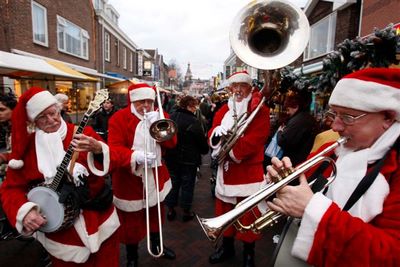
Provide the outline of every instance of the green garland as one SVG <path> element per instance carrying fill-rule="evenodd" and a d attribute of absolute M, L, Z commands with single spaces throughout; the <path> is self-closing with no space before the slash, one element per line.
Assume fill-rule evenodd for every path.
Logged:
<path fill-rule="evenodd" d="M 367 67 L 387 67 L 393 64 L 399 64 L 400 54 L 400 35 L 396 33 L 396 29 L 393 24 L 389 24 L 384 30 L 375 29 L 374 33 L 364 38 L 356 38 L 352 40 L 347 39 L 337 45 L 337 50 L 332 52 L 322 59 L 323 67 L 322 72 L 318 75 L 304 75 L 302 69 L 299 75 L 294 73 L 294 67 L 286 67 L 281 69 L 281 77 L 280 90 L 283 94 L 289 89 L 302 91 L 303 90 L 318 92 L 330 92 L 334 87 L 339 79 L 352 72 Z"/>

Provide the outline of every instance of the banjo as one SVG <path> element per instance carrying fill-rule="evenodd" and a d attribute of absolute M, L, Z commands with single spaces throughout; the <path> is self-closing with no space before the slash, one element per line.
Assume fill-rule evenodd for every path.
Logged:
<path fill-rule="evenodd" d="M 73 206 L 71 197 L 68 197 L 64 203 L 59 203 L 60 188 L 61 190 L 63 182 L 67 169 L 67 167 L 71 160 L 74 152 L 71 143 L 59 167 L 57 168 L 57 172 L 52 182 L 48 184 L 42 183 L 30 190 L 27 196 L 28 200 L 39 205 L 41 214 L 46 218 L 47 222 L 44 226 L 40 227 L 39 231 L 46 233 L 56 232 L 69 227 L 73 224 L 75 219 L 80 214 L 80 209 Z M 90 118 L 100 107 L 101 103 L 108 99 L 108 93 L 107 89 L 101 89 L 96 92 L 95 98 L 89 103 L 89 108 L 85 113 L 76 131 L 76 134 L 81 134 L 84 128 L 87 124 Z"/>

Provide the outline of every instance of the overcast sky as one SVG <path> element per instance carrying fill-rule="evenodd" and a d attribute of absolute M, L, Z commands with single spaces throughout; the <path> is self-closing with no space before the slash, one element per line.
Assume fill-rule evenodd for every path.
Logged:
<path fill-rule="evenodd" d="M 246 0 L 170 0 L 166 1 L 160 0 L 109 0 L 108 3 L 112 5 L 120 15 L 119 26 L 132 40 L 139 48 L 148 49 L 157 49 L 164 57 L 164 62 L 169 65 L 173 59 L 180 67 L 184 76 L 186 72 L 187 64 L 191 64 L 193 78 L 207 79 L 223 71 L 223 64 L 229 55 L 230 50 L 229 37 L 229 29 L 236 14 L 250 1 Z M 289 0 L 299 6 L 304 6 L 308 0 Z"/>

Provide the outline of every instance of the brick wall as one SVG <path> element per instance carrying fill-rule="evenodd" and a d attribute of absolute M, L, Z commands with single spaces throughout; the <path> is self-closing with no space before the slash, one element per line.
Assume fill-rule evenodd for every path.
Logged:
<path fill-rule="evenodd" d="M 87 0 L 76 1 L 72 0 L 57 1 L 45 0 L 36 0 L 37 3 L 43 6 L 47 9 L 48 38 L 49 42 L 48 47 L 33 43 L 32 28 L 31 0 L 14 0 L 9 2 L 1 12 L 7 12 L 8 16 L 4 18 L 8 21 L 3 24 L 8 30 L 6 37 L 9 41 L 5 50 L 16 49 L 75 64 L 91 68 L 95 68 L 96 56 L 95 50 L 96 50 L 95 44 L 96 36 L 94 20 L 94 13 L 91 1 Z M 57 44 L 57 14 L 87 31 L 90 37 L 89 44 L 89 59 L 87 60 L 67 54 L 58 51 Z M 3 6 L 8 1 L 1 0 Z"/>
<path fill-rule="evenodd" d="M 364 0 L 363 7 L 362 19 L 361 28 L 361 36 L 364 36 L 373 33 L 375 27 L 382 29 L 390 23 L 400 23 L 400 18 L 399 14 L 400 10 L 400 0 Z"/>

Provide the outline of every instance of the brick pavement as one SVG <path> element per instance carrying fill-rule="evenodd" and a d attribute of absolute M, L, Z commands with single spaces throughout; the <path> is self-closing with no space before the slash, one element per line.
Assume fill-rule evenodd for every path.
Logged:
<path fill-rule="evenodd" d="M 157 259 L 153 258 L 148 254 L 145 240 L 140 243 L 139 252 L 139 266 L 159 267 L 180 266 L 190 266 L 194 267 L 199 266 L 212 266 L 216 267 L 237 266 L 242 266 L 242 246 L 241 242 L 235 242 L 236 250 L 236 257 L 224 263 L 212 265 L 208 263 L 208 257 L 214 250 L 214 246 L 206 237 L 196 219 L 189 222 L 182 222 L 181 217 L 181 211 L 177 209 L 178 216 L 176 220 L 171 222 L 167 220 L 164 225 L 163 232 L 164 244 L 171 248 L 176 252 L 177 256 L 176 260 Z M 209 178 L 211 174 L 209 167 L 209 154 L 203 158 L 203 164 L 200 169 L 201 176 L 196 185 L 194 199 L 193 210 L 201 217 L 214 217 L 214 200 L 211 196 Z M 274 247 L 272 240 L 273 235 L 279 233 L 282 226 L 278 225 L 272 228 L 263 230 L 263 239 L 256 242 L 256 266 L 268 266 L 269 260 L 272 254 Z M 125 255 L 125 250 L 121 245 L 121 262 L 120 266 L 126 266 Z"/>

